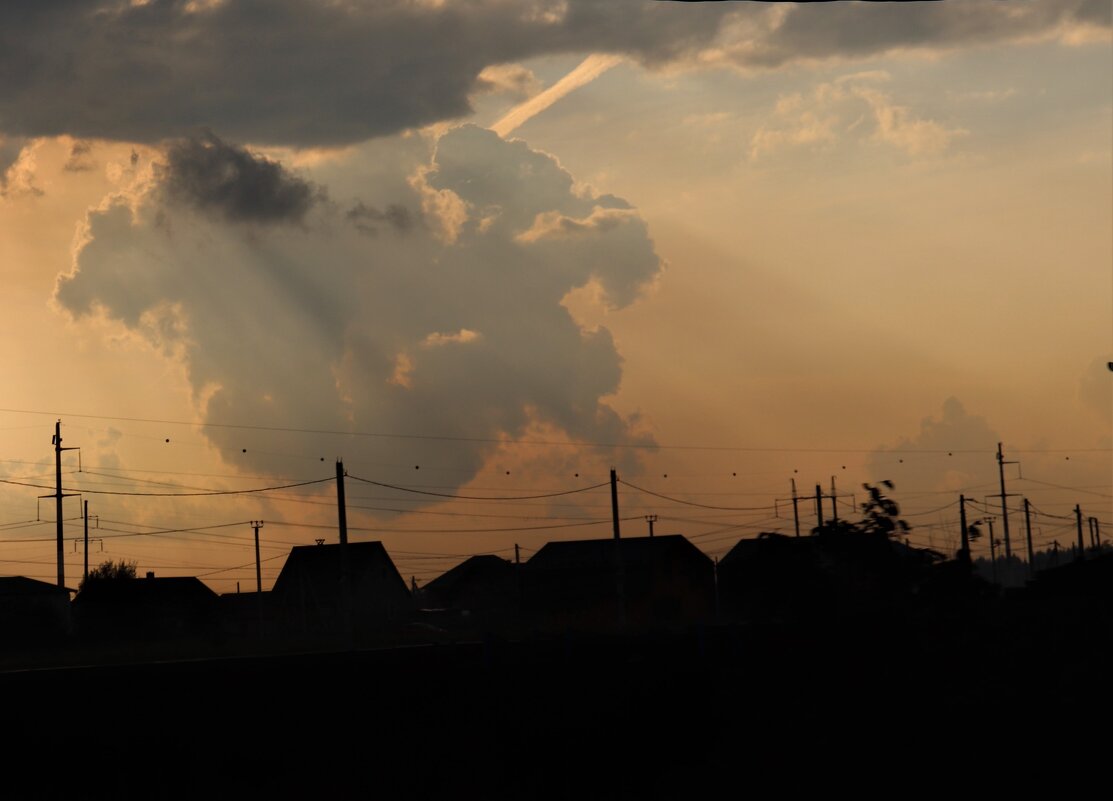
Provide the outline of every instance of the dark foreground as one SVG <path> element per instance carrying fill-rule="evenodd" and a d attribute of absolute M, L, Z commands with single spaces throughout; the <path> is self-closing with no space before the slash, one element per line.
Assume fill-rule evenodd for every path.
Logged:
<path fill-rule="evenodd" d="M 1016 786 L 1051 777 L 1059 789 L 1103 772 L 1109 753 L 1110 631 L 1062 624 L 1034 630 L 1019 624 L 956 630 L 863 627 L 719 627 L 659 637 L 555 638 L 525 642 L 485 642 L 9 672 L 1 675 L 6 777 L 38 789 L 11 797 L 285 798 L 683 798 L 795 796 L 809 792 L 894 795 Z"/>

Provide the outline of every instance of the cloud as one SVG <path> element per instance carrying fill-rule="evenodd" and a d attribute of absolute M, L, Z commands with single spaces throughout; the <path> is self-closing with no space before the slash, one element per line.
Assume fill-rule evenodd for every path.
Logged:
<path fill-rule="evenodd" d="M 756 70 L 812 61 L 863 59 L 896 51 L 946 49 L 1008 41 L 1048 39 L 1078 43 L 1109 34 L 1109 3 L 1098 0 L 1022 3 L 981 0 L 935 3 L 707 4 L 582 0 L 475 0 L 466 4 L 388 0 L 371 3 L 264 0 L 122 2 L 118 0 L 8 0 L 0 8 L 0 131 L 10 136 L 57 136 L 153 143 L 208 127 L 231 139 L 263 145 L 322 146 L 348 144 L 468 115 L 470 97 L 510 77 L 507 65 L 546 55 L 594 53 L 626 57 L 650 67 L 724 65 Z M 519 72 L 523 89 L 531 83 Z"/>
<path fill-rule="evenodd" d="M 477 76 L 477 91 L 481 93 L 503 93 L 521 100 L 525 100 L 539 93 L 542 88 L 541 82 L 530 69 L 518 64 L 499 64 L 486 67 Z"/>
<path fill-rule="evenodd" d="M 40 196 L 44 193 L 34 182 L 35 174 L 35 151 L 39 142 L 21 137 L 0 137 L 0 198 L 25 195 Z"/>
<path fill-rule="evenodd" d="M 161 187 L 171 201 L 190 205 L 200 211 L 221 216 L 231 222 L 277 223 L 302 220 L 318 196 L 318 191 L 307 182 L 291 174 L 280 164 L 236 146 L 225 143 L 211 133 L 198 137 L 174 142 L 167 151 L 165 164 L 156 167 Z"/>
<path fill-rule="evenodd" d="M 898 2 L 864 3 L 836 2 L 777 6 L 755 9 L 753 14 L 731 16 L 725 22 L 714 46 L 703 52 L 703 61 L 752 69 L 773 68 L 795 63 L 836 59 L 845 61 L 904 51 L 934 51 L 987 45 L 1004 42 L 1056 39 L 1070 45 L 1109 37 L 1110 5 L 1100 0 L 1060 0 L 1052 2 L 1004 3 L 993 0 L 971 0 L 967 2 L 910 3 Z"/>
<path fill-rule="evenodd" d="M 842 76 L 833 81 L 818 85 L 808 97 L 798 93 L 781 97 L 766 122 L 751 137 L 749 156 L 752 161 L 758 161 L 784 150 L 829 150 L 840 142 L 866 136 L 868 140 L 897 148 L 910 157 L 936 156 L 947 150 L 952 142 L 968 132 L 917 115 L 912 109 L 894 102 L 890 95 L 871 85 L 888 79 L 886 73 L 875 71 Z"/>
<path fill-rule="evenodd" d="M 77 319 L 102 315 L 152 342 L 184 365 L 204 422 L 375 432 L 386 436 L 336 441 L 349 466 L 419 464 L 442 469 L 445 482 L 457 487 L 470 479 L 505 439 L 544 427 L 576 441 L 625 443 L 648 441 L 631 420 L 619 416 L 604 400 L 619 389 L 623 363 L 608 329 L 582 330 L 562 303 L 568 292 L 597 281 L 611 306 L 630 304 L 661 269 L 644 223 L 621 199 L 573 191 L 575 181 L 551 157 L 467 125 L 444 134 L 432 149 L 419 136 L 383 140 L 351 157 L 373 169 L 378 179 L 329 190 L 338 202 L 313 204 L 297 225 L 244 226 L 167 190 L 177 173 L 165 168 L 138 197 L 115 196 L 90 212 L 73 271 L 58 278 L 56 301 Z M 254 470 L 287 471 L 290 456 L 332 458 L 337 452 L 321 453 L 321 439 L 208 428 L 205 434 L 239 464 Z M 424 209 L 404 236 L 363 236 L 351 222 L 372 219 L 390 226 L 390 208 Z M 575 235 L 519 239 L 540 220 L 579 221 Z M 455 239 L 440 237 L 444 208 L 457 215 Z M 422 203 L 429 192 L 453 200 L 442 208 Z M 465 437 L 469 442 L 440 440 L 436 437 Z M 615 455 L 620 464 L 635 458 Z"/>
<path fill-rule="evenodd" d="M 363 233 L 373 236 L 377 235 L 379 229 L 371 223 L 382 222 L 390 226 L 398 233 L 406 233 L 414 226 L 414 219 L 410 211 L 404 206 L 394 203 L 387 206 L 385 210 L 380 210 L 366 205 L 360 200 L 347 211 L 345 217 Z"/>
<path fill-rule="evenodd" d="M 982 417 L 968 414 L 959 399 L 952 397 L 944 401 L 940 418 L 923 418 L 918 434 L 910 438 L 901 439 L 895 446 L 878 448 L 869 457 L 867 468 L 872 480 L 894 480 L 899 498 L 901 492 L 924 492 L 959 491 L 980 487 L 985 495 L 992 493 L 991 486 L 998 477 L 995 450 L 1001 438 Z"/>
<path fill-rule="evenodd" d="M 71 143 L 69 155 L 66 161 L 63 165 L 64 170 L 70 172 L 86 172 L 95 169 L 95 163 L 91 157 L 92 147 L 91 143 L 81 140 L 76 140 Z"/>

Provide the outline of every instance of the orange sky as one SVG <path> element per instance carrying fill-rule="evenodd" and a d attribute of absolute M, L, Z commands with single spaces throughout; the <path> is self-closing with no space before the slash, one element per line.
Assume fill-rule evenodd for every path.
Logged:
<path fill-rule="evenodd" d="M 62 417 L 67 452 L 65 490 L 82 490 L 98 520 L 90 559 L 128 558 L 163 575 L 203 575 L 217 591 L 254 588 L 250 520 L 263 520 L 265 586 L 290 545 L 336 537 L 332 485 L 236 496 L 167 498 L 148 494 L 255 488 L 328 477 L 341 457 L 353 477 L 435 493 L 508 499 L 597 486 L 614 464 L 625 481 L 673 500 L 621 487 L 624 533 L 643 533 L 655 513 L 657 532 L 684 533 L 714 556 L 761 530 L 792 531 L 790 488 L 860 494 L 862 481 L 893 480 L 918 544 L 954 548 L 958 492 L 994 506 L 996 442 L 1005 443 L 1008 486 L 1038 507 L 1037 544 L 1074 543 L 1073 505 L 1113 526 L 1113 147 L 1113 55 L 1107 22 L 1065 22 L 1070 3 L 1034 3 L 1029 28 L 977 37 L 949 33 L 946 14 L 990 14 L 981 3 L 939 13 L 940 38 L 840 52 L 832 44 L 773 58 L 792 24 L 826 12 L 804 8 L 729 18 L 696 45 L 673 51 L 663 22 L 651 43 L 541 47 L 491 67 L 471 90 L 472 113 L 438 111 L 430 124 L 314 142 L 252 138 L 234 114 L 188 147 L 147 128 L 88 136 L 91 121 L 74 119 L 70 134 L 4 129 L 19 107 L 0 96 L 0 137 L 11 146 L 0 205 L 0 261 L 5 275 L 0 332 L 0 479 L 50 485 L 54 419 Z M 470 552 L 534 552 L 549 539 L 610 535 L 607 489 L 526 500 L 447 499 L 352 481 L 347 490 L 354 538 L 384 540 L 404 575 L 427 581 Z M 0 573 L 54 577 L 53 506 L 45 489 L 9 484 L 0 490 Z M 75 587 L 83 559 L 78 500 L 66 499 L 67 582 Z M 221 184 L 222 168 L 252 188 Z M 800 504 L 806 527 L 813 525 L 813 504 Z M 900 28 L 889 10 L 873 23 Z"/>

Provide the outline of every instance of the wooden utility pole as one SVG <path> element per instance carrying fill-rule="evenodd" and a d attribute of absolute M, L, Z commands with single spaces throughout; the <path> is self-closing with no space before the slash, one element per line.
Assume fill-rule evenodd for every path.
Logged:
<path fill-rule="evenodd" d="M 1026 496 L 1023 500 L 1025 520 L 1026 535 L 1028 559 L 1028 574 L 1030 579 L 1034 574 L 1034 554 L 1030 515 L 1030 504 Z"/>
<path fill-rule="evenodd" d="M 75 493 L 62 493 L 61 453 L 65 450 L 77 450 L 77 447 L 63 448 L 59 420 L 55 426 L 55 433 L 52 439 L 55 452 L 56 491 L 53 495 L 39 496 L 43 497 L 54 497 L 56 510 L 56 529 L 57 585 L 65 589 L 65 573 L 63 543 L 63 508 L 62 499 Z"/>
<path fill-rule="evenodd" d="M 347 545 L 347 533 L 346 510 L 344 479 L 345 473 L 342 460 L 338 459 L 336 463 L 336 485 L 338 509 L 339 536 L 341 545 Z"/>
<path fill-rule="evenodd" d="M 84 559 L 83 582 L 87 581 L 89 569 L 88 561 L 88 547 L 89 543 L 88 536 L 88 500 L 83 501 L 83 517 L 84 539 Z"/>
<path fill-rule="evenodd" d="M 620 539 L 620 530 L 618 500 L 617 487 L 617 476 L 616 471 L 613 467 L 610 471 L 610 485 L 613 528 L 613 536 L 615 540 Z"/>
<path fill-rule="evenodd" d="M 1075 511 L 1077 526 L 1077 532 L 1078 552 L 1077 559 L 1081 560 L 1085 558 L 1084 553 L 1084 547 L 1082 524 L 1082 514 L 1080 509 L 1080 505 L 1076 504 Z"/>
<path fill-rule="evenodd" d="M 342 460 L 338 459 L 336 465 L 336 473 L 340 554 L 341 590 L 344 621 L 344 629 L 348 638 L 348 643 L 351 648 L 354 641 L 354 599 L 352 590 L 351 569 L 349 560 L 344 482 L 345 472 Z"/>
<path fill-rule="evenodd" d="M 993 580 L 995 584 L 997 581 L 996 554 L 996 545 L 994 537 L 993 524 L 994 518 L 990 517 L 986 519 L 989 527 L 989 533 L 991 556 L 991 561 Z"/>
<path fill-rule="evenodd" d="M 832 526 L 837 528 L 838 524 L 837 504 L 836 481 L 835 476 L 831 476 L 831 490 L 832 512 L 833 517 Z"/>
<path fill-rule="evenodd" d="M 965 496 L 960 494 L 960 525 L 961 547 L 959 554 L 959 559 L 967 564 L 971 564 L 971 557 L 965 505 Z"/>
<path fill-rule="evenodd" d="M 654 524 L 658 519 L 658 515 L 655 514 L 645 515 L 645 520 L 647 521 L 649 530 L 648 533 L 650 538 L 654 536 Z"/>
<path fill-rule="evenodd" d="M 1004 464 L 1015 464 L 1018 462 L 1006 462 L 1003 458 L 1002 443 L 999 442 L 997 449 L 997 459 L 999 466 L 999 473 L 1001 492 L 1001 500 L 1003 524 L 1003 533 L 1006 562 L 1011 557 L 1010 536 L 1007 502 L 1007 495 L 1005 487 L 1004 468 Z"/>
<path fill-rule="evenodd" d="M 265 523 L 261 521 L 251 521 L 250 525 L 254 528 L 254 535 L 255 559 L 256 564 L 257 592 L 261 594 L 262 590 L 261 583 L 261 566 L 260 553 L 259 530 Z"/>
<path fill-rule="evenodd" d="M 616 576 L 616 587 L 618 598 L 618 613 L 620 630 L 625 630 L 626 624 L 626 608 L 624 578 L 624 566 L 621 552 L 619 514 L 617 488 L 617 476 L 616 471 L 613 467 L 610 471 L 610 481 L 614 542 L 614 549 Z"/>
<path fill-rule="evenodd" d="M 823 528 L 822 507 L 822 491 L 820 485 L 816 483 L 815 492 L 815 499 L 817 519 L 817 528 Z"/>
<path fill-rule="evenodd" d="M 800 534 L 798 503 L 797 490 L 794 478 L 791 478 L 792 496 L 792 500 L 794 515 L 794 522 L 795 536 L 799 538 Z"/>

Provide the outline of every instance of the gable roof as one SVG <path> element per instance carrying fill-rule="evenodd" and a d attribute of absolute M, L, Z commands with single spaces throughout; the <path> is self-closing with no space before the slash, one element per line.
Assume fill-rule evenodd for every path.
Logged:
<path fill-rule="evenodd" d="M 451 602 L 470 589 L 485 589 L 496 593 L 509 587 L 514 578 L 514 566 L 512 562 L 492 554 L 472 556 L 426 584 L 422 590 L 428 597 L 443 602 Z"/>
<path fill-rule="evenodd" d="M 293 547 L 275 582 L 273 591 L 278 594 L 288 591 L 294 582 L 301 580 L 317 583 L 338 582 L 342 576 L 344 548 L 347 548 L 347 558 L 352 579 L 358 583 L 363 583 L 370 579 L 398 585 L 405 593 L 409 592 L 404 581 L 380 541 L 300 546 Z"/>
<path fill-rule="evenodd" d="M 669 563 L 673 564 L 682 560 L 702 562 L 710 567 L 712 561 L 681 534 L 613 539 L 614 538 L 548 542 L 524 566 L 531 571 L 544 570 L 609 570 L 614 568 L 616 556 L 620 557 L 625 568 Z"/>
<path fill-rule="evenodd" d="M 215 602 L 218 597 L 215 592 L 196 577 L 160 577 L 148 576 L 143 578 L 89 581 L 78 595 L 74 603 L 105 602 L 126 602 L 132 604 L 209 604 Z"/>
<path fill-rule="evenodd" d="M 55 594 L 68 596 L 71 590 L 49 583 L 21 576 L 0 576 L 0 597 L 7 596 L 24 596 L 47 595 Z"/>

